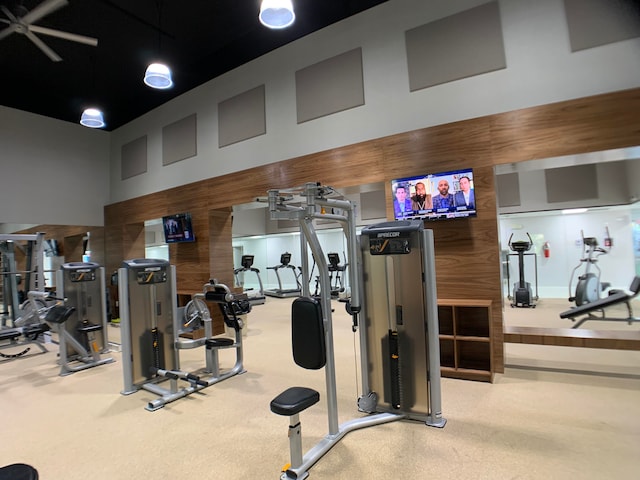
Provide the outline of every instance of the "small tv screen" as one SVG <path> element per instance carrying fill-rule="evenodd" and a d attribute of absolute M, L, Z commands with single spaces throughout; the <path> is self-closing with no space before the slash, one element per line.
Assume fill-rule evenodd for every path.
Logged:
<path fill-rule="evenodd" d="M 433 220 L 452 219 L 466 217 L 473 217 L 477 216 L 474 182 L 472 169 L 462 169 L 452 171 L 430 174 L 426 174 L 393 180 L 391 184 L 393 197 L 394 217 L 397 220 L 416 219 Z"/>
<path fill-rule="evenodd" d="M 195 240 L 190 213 L 183 213 L 163 217 L 163 227 L 166 243 L 187 242 L 194 242 Z"/>

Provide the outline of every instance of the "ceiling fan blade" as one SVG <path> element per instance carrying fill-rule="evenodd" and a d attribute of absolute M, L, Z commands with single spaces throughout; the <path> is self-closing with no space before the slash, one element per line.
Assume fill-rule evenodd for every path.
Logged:
<path fill-rule="evenodd" d="M 9 20 L 9 23 L 16 23 L 19 21 L 18 20 L 9 9 L 2 5 L 0 8 L 5 15 L 6 15 Z M 3 21 L 5 21 L 4 18 Z"/>
<path fill-rule="evenodd" d="M 16 31 L 17 27 L 15 24 L 10 24 L 8 27 L 0 31 L 0 40 L 4 39 L 12 33 Z"/>
<path fill-rule="evenodd" d="M 58 62 L 63 59 L 59 56 L 33 33 L 27 30 L 24 34 L 53 61 Z"/>
<path fill-rule="evenodd" d="M 3 18 L 0 18 L 0 22 L 8 24 L 11 24 L 11 21 Z"/>
<path fill-rule="evenodd" d="M 21 18 L 22 22 L 28 25 L 37 21 L 43 17 L 56 10 L 68 4 L 68 0 L 46 0 L 28 13 L 23 17 Z"/>
<path fill-rule="evenodd" d="M 96 38 L 75 34 L 62 31 L 39 26 L 31 25 L 27 28 L 33 32 L 64 39 L 81 43 L 92 46 L 97 46 L 98 42 Z"/>

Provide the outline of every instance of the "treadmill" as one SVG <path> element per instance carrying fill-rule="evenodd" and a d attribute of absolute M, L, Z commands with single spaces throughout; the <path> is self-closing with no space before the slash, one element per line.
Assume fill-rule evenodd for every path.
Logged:
<path fill-rule="evenodd" d="M 291 253 L 286 252 L 281 255 L 280 265 L 266 268 L 269 270 L 273 270 L 276 275 L 278 283 L 278 289 L 268 289 L 264 290 L 264 294 L 268 296 L 282 298 L 301 296 L 301 286 L 298 275 L 296 272 L 296 266 L 290 265 L 291 257 Z M 283 288 L 283 284 L 280 271 L 284 269 L 286 271 L 291 271 L 295 282 L 295 288 Z"/>
<path fill-rule="evenodd" d="M 251 306 L 264 304 L 266 300 L 264 293 L 263 284 L 260 275 L 260 270 L 252 266 L 254 261 L 254 255 L 243 255 L 241 258 L 241 267 L 234 269 L 234 274 L 236 285 L 243 287 L 243 291 L 247 295 L 249 303 Z M 244 277 L 240 280 L 239 273 L 253 272 L 257 276 L 259 287 L 258 291 L 253 289 L 254 288 L 244 289 Z"/>

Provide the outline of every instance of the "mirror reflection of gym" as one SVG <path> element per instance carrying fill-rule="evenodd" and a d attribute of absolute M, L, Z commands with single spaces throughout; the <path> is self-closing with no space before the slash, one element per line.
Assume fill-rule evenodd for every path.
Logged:
<path fill-rule="evenodd" d="M 502 265 L 505 327 L 518 326 L 552 329 L 579 329 L 615 331 L 619 335 L 637 330 L 636 316 L 640 309 L 633 287 L 633 280 L 640 272 L 639 224 L 640 214 L 638 187 L 640 183 L 640 165 L 637 147 L 496 166 L 495 170 L 499 212 L 499 225 L 502 248 Z M 574 319 L 564 313 L 583 304 L 595 301 L 623 291 L 624 300 L 591 312 L 588 320 L 581 323 L 582 315 Z M 523 241 L 522 247 L 529 243 L 529 249 L 524 252 L 524 282 L 520 291 L 519 254 L 508 246 L 510 237 L 515 241 Z M 537 309 L 511 307 L 516 293 L 528 301 L 520 302 Z"/>

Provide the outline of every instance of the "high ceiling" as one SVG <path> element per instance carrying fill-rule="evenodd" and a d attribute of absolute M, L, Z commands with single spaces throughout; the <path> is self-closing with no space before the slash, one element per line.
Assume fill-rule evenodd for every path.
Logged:
<path fill-rule="evenodd" d="M 293 0 L 296 16 L 294 25 L 284 30 L 269 30 L 257 20 L 261 0 L 67 0 L 0 0 L 0 70 L 2 77 L 0 92 L 0 105 L 76 123 L 85 107 L 96 106 L 105 110 L 106 130 L 113 130 L 185 92 L 268 52 L 331 24 L 382 3 L 387 0 Z M 55 62 L 33 43 L 28 36 L 17 32 L 7 35 L 1 32 L 9 26 L 5 9 L 15 18 L 22 18 L 31 11 L 48 2 L 62 5 L 34 21 L 33 25 L 95 38 L 99 44 L 92 46 L 31 31 L 63 60 Z M 142 80 L 147 65 L 160 58 L 173 69 L 174 88 L 158 92 L 145 86 Z"/>

